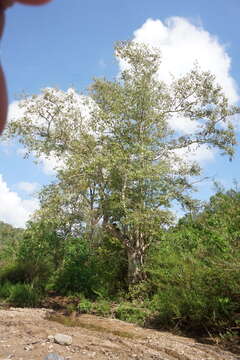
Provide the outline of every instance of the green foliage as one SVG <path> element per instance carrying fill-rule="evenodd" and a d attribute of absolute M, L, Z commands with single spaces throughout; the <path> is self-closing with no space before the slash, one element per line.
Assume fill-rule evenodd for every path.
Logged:
<path fill-rule="evenodd" d="M 160 267 L 154 275 L 156 292 L 152 299 L 151 306 L 152 310 L 157 313 L 156 317 L 160 325 L 172 327 L 174 325 L 190 330 L 204 330 L 207 328 L 214 329 L 223 329 L 234 324 L 234 315 L 240 307 L 235 296 L 240 287 L 240 282 L 236 275 L 235 269 L 230 269 L 214 262 L 207 266 L 197 259 L 193 257 L 187 258 L 182 258 L 179 254 L 179 257 L 168 256 L 167 261 L 162 260 Z"/>
<path fill-rule="evenodd" d="M 132 302 L 122 301 L 117 305 L 109 300 L 99 299 L 95 301 L 91 301 L 87 299 L 83 296 L 81 296 L 81 299 L 77 307 L 78 313 L 85 313 L 94 314 L 99 316 L 103 316 L 114 317 L 126 321 L 139 324 L 139 325 L 143 325 L 148 318 L 150 314 L 150 310 L 147 310 L 142 303 L 142 307 L 136 302 Z"/>
<path fill-rule="evenodd" d="M 81 313 L 89 313 L 101 316 L 110 316 L 111 314 L 111 303 L 107 300 L 101 299 L 93 302 L 83 297 L 82 297 L 77 307 L 77 310 Z"/>
<path fill-rule="evenodd" d="M 13 284 L 9 282 L 6 282 L 2 285 L 0 285 L 0 298 L 3 299 L 9 304 L 13 306 L 20 307 L 35 307 L 39 305 L 42 298 L 42 294 L 36 288 L 29 284 L 20 284 L 22 283 Z"/>
<path fill-rule="evenodd" d="M 126 260 L 126 256 L 122 245 L 119 240 L 107 236 L 103 233 L 96 234 L 92 242 L 89 242 L 88 233 L 80 238 L 74 237 L 70 234 L 58 230 L 58 225 L 48 219 L 36 219 L 35 222 L 30 222 L 23 234 L 23 238 L 19 247 L 15 263 L 9 265 L 0 272 L 0 280 L 4 281 L 8 280 L 14 283 L 20 282 L 25 283 L 33 283 L 37 286 L 49 290 L 53 290 L 63 295 L 68 295 L 78 293 L 82 293 L 93 298 L 104 297 L 115 294 L 125 286 Z"/>
<path fill-rule="evenodd" d="M 78 307 L 77 305 L 77 310 L 81 313 L 90 313 L 92 312 L 93 304 L 90 300 L 86 299 L 83 295 L 81 299 L 79 302 Z"/>
<path fill-rule="evenodd" d="M 21 229 L 15 228 L 8 224 L 6 224 L 0 221 L 0 265 L 3 266 L 10 260 L 11 262 L 16 256 L 16 254 L 18 250 L 19 245 L 22 239 L 23 229 Z"/>
<path fill-rule="evenodd" d="M 236 314 L 240 311 L 239 302 L 240 287 L 239 270 L 240 253 L 239 234 L 240 224 L 237 220 L 239 215 L 240 197 L 238 192 L 231 191 L 226 193 L 220 192 L 212 197 L 209 203 L 205 205 L 204 209 L 197 214 L 183 218 L 176 227 L 166 232 L 164 240 L 152 252 L 152 257 L 149 264 L 150 288 L 154 294 L 150 305 L 155 315 L 155 320 L 162 326 L 177 326 L 187 329 L 204 331 L 210 329 L 221 331 L 236 326 Z"/>
<path fill-rule="evenodd" d="M 16 261 L 7 265 L 0 270 L 0 282 L 23 283 L 33 284 L 38 288 L 46 291 L 51 290 L 63 295 L 83 293 L 85 296 L 93 298 L 113 296 L 125 287 L 125 278 L 126 266 L 125 253 L 121 243 L 116 239 L 110 238 L 103 234 L 95 238 L 94 242 L 90 243 L 87 236 L 80 238 L 75 238 L 68 234 L 60 233 L 56 230 L 56 224 L 47 220 L 40 220 L 28 224 L 28 228 L 24 231 L 22 240 L 16 256 Z"/>
<path fill-rule="evenodd" d="M 96 314 L 96 315 L 103 316 L 110 316 L 111 314 L 111 303 L 109 301 L 102 299 L 103 300 L 99 300 L 93 304 L 92 312 Z"/>
<path fill-rule="evenodd" d="M 53 275 L 49 282 L 48 288 L 49 288 L 63 295 L 66 295 L 82 293 L 84 296 L 92 298 L 105 298 L 115 294 L 124 287 L 124 281 L 122 271 L 124 268 L 125 260 L 121 252 L 121 248 L 114 242 L 105 238 L 104 242 L 97 247 L 90 246 L 89 242 L 84 239 L 69 239 L 66 244 L 64 256 L 62 264 Z"/>
<path fill-rule="evenodd" d="M 48 275 L 48 270 L 44 264 L 36 264 L 33 259 L 25 259 L 26 262 L 17 262 L 8 265 L 4 268 L 0 270 L 0 283 L 4 284 L 6 282 L 10 282 L 13 284 L 22 283 L 26 283 L 30 284 L 33 283 L 40 284 L 46 282 Z"/>
<path fill-rule="evenodd" d="M 148 310 L 145 308 L 141 308 L 138 303 L 123 302 L 114 309 L 114 313 L 116 317 L 117 318 L 121 320 L 142 325 L 144 325 L 150 314 L 150 310 Z"/>
<path fill-rule="evenodd" d="M 10 282 L 6 281 L 6 282 L 0 284 L 0 299 L 8 299 L 10 297 L 11 291 L 11 290 L 13 286 Z"/>
<path fill-rule="evenodd" d="M 35 307 L 39 305 L 41 298 L 41 297 L 36 288 L 29 284 L 16 284 L 11 287 L 9 298 L 8 296 L 7 301 L 7 302 L 14 306 L 19 307 Z"/>
<path fill-rule="evenodd" d="M 96 268 L 93 257 L 90 250 L 89 245 L 86 241 L 79 239 L 71 239 L 66 245 L 64 257 L 62 264 L 57 270 L 54 274 L 51 280 L 52 284 L 52 289 L 59 293 L 63 295 L 69 295 L 79 293 L 81 293 L 88 297 L 94 296 L 92 288 L 98 283 L 96 283 L 97 277 Z"/>
<path fill-rule="evenodd" d="M 28 261 L 28 259 L 34 259 L 36 266 L 45 264 L 45 266 L 52 266 L 53 269 L 55 269 L 60 265 L 63 258 L 65 241 L 65 237 L 64 234 L 59 234 L 57 231 L 55 222 L 46 218 L 42 220 L 33 222 L 29 222 L 27 229 L 23 232 L 23 238 L 18 253 L 18 262 L 24 261 L 22 262 Z"/>

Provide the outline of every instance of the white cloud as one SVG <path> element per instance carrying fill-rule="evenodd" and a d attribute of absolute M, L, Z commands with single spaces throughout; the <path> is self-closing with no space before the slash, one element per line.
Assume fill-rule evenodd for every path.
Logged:
<path fill-rule="evenodd" d="M 38 183 L 34 182 L 33 183 L 29 182 L 19 182 L 17 185 L 17 187 L 18 189 L 23 191 L 27 193 L 27 194 L 31 194 L 35 192 L 39 187 L 40 185 Z"/>
<path fill-rule="evenodd" d="M 8 108 L 8 121 L 16 120 L 24 115 L 24 109 L 19 106 L 19 101 L 15 101 L 11 103 Z"/>
<path fill-rule="evenodd" d="M 8 115 L 7 122 L 17 119 L 22 116 L 23 116 L 24 112 L 24 110 L 19 107 L 19 101 L 13 101 L 8 107 Z M 13 141 L 12 141 L 8 139 L 8 140 L 1 138 L 0 144 L 0 148 L 2 152 L 6 155 L 11 155 L 14 146 Z"/>
<path fill-rule="evenodd" d="M 29 199 L 31 200 L 22 199 L 17 193 L 10 190 L 7 184 L 3 179 L 2 175 L 0 175 L 0 220 L 10 224 L 17 227 L 24 227 L 26 223 L 30 218 L 33 212 L 39 207 L 39 203 L 37 199 Z"/>
<path fill-rule="evenodd" d="M 42 155 L 38 158 L 37 162 L 38 166 L 39 164 L 41 168 L 43 172 L 43 173 L 49 176 L 55 176 L 58 169 L 63 168 L 64 164 L 64 161 L 61 159 L 56 158 L 58 157 L 53 156 L 49 156 L 47 157 L 43 155 Z M 26 154 L 26 149 L 22 148 L 18 148 L 16 152 L 19 156 L 24 157 Z M 32 155 L 33 155 L 34 158 L 34 152 Z"/>
<path fill-rule="evenodd" d="M 176 130 L 182 133 L 183 134 L 191 134 L 197 130 L 198 130 L 199 125 L 198 122 L 191 120 L 182 116 L 176 115 L 177 116 L 172 116 L 172 118 L 170 120 L 171 127 Z"/>
<path fill-rule="evenodd" d="M 178 77 L 184 74 L 193 68 L 194 63 L 197 61 L 202 70 L 206 71 L 210 71 L 216 76 L 217 80 L 232 103 L 236 103 L 239 99 L 236 84 L 230 73 L 231 63 L 231 59 L 227 53 L 224 45 L 220 43 L 217 37 L 211 34 L 198 25 L 191 24 L 186 18 L 178 17 L 170 17 L 163 22 L 159 20 L 148 19 L 141 27 L 134 32 L 134 40 L 145 43 L 160 49 L 162 56 L 162 62 L 159 71 L 159 78 L 168 82 L 171 78 L 171 74 Z"/>
<path fill-rule="evenodd" d="M 197 146 L 195 145 L 191 145 L 187 150 L 185 149 L 178 149 L 173 152 L 179 157 L 188 162 L 196 161 L 201 164 L 203 164 L 206 162 L 214 161 L 215 156 L 217 151 L 215 149 L 211 149 L 206 145 Z"/>
<path fill-rule="evenodd" d="M 55 175 L 57 170 L 60 169 L 64 167 L 64 160 L 56 158 L 57 157 L 51 156 L 47 157 L 43 155 L 42 155 L 39 160 L 39 162 L 41 166 L 43 171 L 46 175 L 53 176 Z"/>

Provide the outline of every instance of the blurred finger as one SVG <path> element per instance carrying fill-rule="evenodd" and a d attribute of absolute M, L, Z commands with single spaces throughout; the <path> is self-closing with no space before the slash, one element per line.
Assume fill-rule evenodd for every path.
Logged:
<path fill-rule="evenodd" d="M 8 101 L 7 96 L 6 85 L 4 75 L 1 66 L 0 67 L 0 134 L 1 134 L 4 128 L 6 122 L 7 114 Z"/>

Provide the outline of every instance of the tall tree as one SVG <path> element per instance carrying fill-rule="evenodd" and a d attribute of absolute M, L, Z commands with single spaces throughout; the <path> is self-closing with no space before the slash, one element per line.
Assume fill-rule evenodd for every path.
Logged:
<path fill-rule="evenodd" d="M 147 248 L 165 226 L 171 223 L 173 216 L 171 209 L 173 199 L 188 209 L 195 203 L 191 196 L 192 185 L 191 178 L 202 174 L 198 163 L 185 161 L 179 150 L 193 151 L 193 149 L 204 144 L 221 149 L 223 154 L 233 157 L 235 138 L 231 117 L 240 109 L 229 106 L 228 101 L 221 88 L 216 84 L 214 76 L 207 72 L 201 72 L 197 67 L 180 79 L 174 80 L 170 85 L 158 80 L 158 70 L 161 65 L 159 51 L 134 42 L 119 42 L 115 49 L 117 57 L 124 62 L 126 68 L 116 80 L 96 79 L 90 87 L 88 104 L 80 105 L 74 92 L 63 93 L 56 90 L 46 89 L 41 96 L 27 99 L 21 105 L 26 109 L 25 116 L 10 123 L 8 130 L 10 136 L 18 135 L 21 142 L 37 155 L 56 156 L 64 160 L 64 166 L 58 170 L 56 183 L 45 188 L 41 195 L 41 216 L 54 216 L 59 218 L 59 225 L 69 226 L 69 230 L 87 234 L 91 240 L 99 228 L 117 238 L 124 244 L 128 258 L 128 279 L 130 284 L 137 283 L 144 278 L 143 266 Z M 175 130 L 171 124 L 184 118 L 196 124 L 195 131 L 190 134 L 182 134 Z"/>

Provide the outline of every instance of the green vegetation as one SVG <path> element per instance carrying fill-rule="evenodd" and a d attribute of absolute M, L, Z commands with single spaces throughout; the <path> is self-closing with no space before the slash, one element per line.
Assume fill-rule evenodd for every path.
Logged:
<path fill-rule="evenodd" d="M 15 228 L 10 225 L 0 221 L 0 267 L 4 265 L 5 263 L 5 258 L 9 259 L 10 258 L 14 259 L 18 250 L 18 244 L 22 237 L 23 231 L 24 230 Z"/>
<path fill-rule="evenodd" d="M 228 191 L 220 190 L 203 206 L 193 199 L 194 182 L 198 181 L 202 171 L 198 164 L 185 161 L 178 154 L 178 150 L 190 150 L 192 145 L 206 144 L 220 149 L 225 154 L 233 157 L 235 140 L 231 117 L 240 110 L 229 106 L 227 99 L 211 74 L 195 68 L 186 76 L 167 85 L 157 80 L 157 71 L 160 65 L 160 57 L 156 51 L 135 43 L 119 43 L 116 48 L 116 55 L 128 65 L 116 81 L 94 80 L 85 104 L 90 109 L 88 115 L 78 107 L 74 92 L 64 93 L 54 89 L 44 89 L 42 96 L 24 100 L 22 105 L 26 110 L 24 117 L 10 122 L 7 136 L 17 136 L 30 154 L 33 150 L 36 156 L 53 156 L 64 161 L 64 166 L 58 170 L 55 181 L 41 190 L 40 197 L 41 208 L 18 238 L 18 232 L 6 241 L 1 257 L 5 259 L 0 272 L 0 297 L 13 304 L 20 306 L 37 306 L 43 297 L 52 294 L 77 298 L 78 306 L 68 306 L 68 310 L 115 317 L 145 325 L 151 324 L 161 328 L 172 328 L 200 332 L 224 332 L 239 328 L 239 300 L 240 288 L 239 271 L 240 249 L 240 193 L 237 189 Z M 199 124 L 195 133 L 183 135 L 172 129 L 170 122 L 178 117 L 179 121 L 184 117 Z M 176 225 L 172 208 L 173 202 L 178 202 L 187 213 Z"/>

